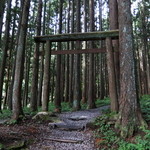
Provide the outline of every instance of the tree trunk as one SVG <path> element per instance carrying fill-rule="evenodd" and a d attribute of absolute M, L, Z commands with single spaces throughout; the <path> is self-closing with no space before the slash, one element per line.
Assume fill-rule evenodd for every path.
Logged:
<path fill-rule="evenodd" d="M 38 80 L 39 64 L 39 55 L 40 43 L 36 43 L 34 54 L 33 69 L 32 79 L 31 94 L 31 111 L 37 111 L 37 107 L 38 91 Z M 37 31 L 36 35 L 39 36 L 41 33 L 41 25 L 42 9 L 42 0 L 39 0 L 38 12 L 37 17 Z"/>
<path fill-rule="evenodd" d="M 0 68 L 0 112 L 1 110 L 1 102 L 3 94 L 3 87 L 4 77 L 5 69 L 6 65 L 7 53 L 9 46 L 8 42 L 9 43 L 10 28 L 11 16 L 11 0 L 8 1 L 7 10 L 7 14 L 6 18 L 7 17 L 5 29 L 5 33 L 4 44 L 2 54 L 2 58 Z"/>
<path fill-rule="evenodd" d="M 40 63 L 41 61 L 40 68 L 40 77 L 39 81 L 38 94 L 38 106 L 41 106 L 42 104 L 42 100 L 41 102 L 42 96 L 42 88 L 43 78 L 44 64 L 44 55 L 41 56 L 41 60 Z M 44 3 L 44 9 L 43 18 L 43 22 L 42 35 L 45 35 L 45 30 L 46 22 L 45 24 L 46 20 L 46 9 L 47 1 L 45 0 Z M 42 44 L 42 52 L 44 52 L 44 44 Z"/>
<path fill-rule="evenodd" d="M 62 84 L 61 81 L 61 55 L 57 55 L 56 74 L 56 85 L 55 100 L 55 109 L 56 107 L 55 111 L 57 112 L 61 112 L 61 91 L 62 93 L 61 84 Z M 59 34 L 63 33 L 62 32 L 62 12 L 63 4 L 63 0 L 59 0 L 59 16 L 60 14 L 59 19 Z M 61 50 L 61 43 L 58 43 L 58 50 Z"/>
<path fill-rule="evenodd" d="M 17 51 L 16 60 L 16 64 L 14 80 L 13 91 L 13 98 L 12 96 L 13 104 L 13 114 L 12 119 L 18 120 L 19 116 L 22 114 L 23 114 L 21 103 L 21 95 L 22 81 L 22 77 L 24 60 L 25 46 L 26 36 L 27 30 L 28 16 L 29 14 L 30 0 L 26 0 L 24 1 L 22 17 L 20 26 L 20 30 L 18 40 Z"/>
<path fill-rule="evenodd" d="M 5 6 L 6 0 L 1 0 L 0 9 L 0 49 L 1 47 L 1 38 L 2 30 L 3 22 L 3 18 Z"/>
<path fill-rule="evenodd" d="M 115 96 L 111 97 L 110 97 L 112 101 L 111 104 L 111 110 L 117 112 L 118 112 L 118 104 L 119 88 L 120 90 L 119 83 L 119 73 L 120 75 L 119 68 L 119 40 L 114 40 L 112 41 L 114 52 L 114 63 L 113 65 L 115 66 L 110 67 L 111 70 L 115 69 L 115 75 L 113 79 L 112 79 L 115 85 L 114 86 L 116 87 L 112 87 L 112 90 L 116 89 L 115 90 L 115 92 L 110 94 L 111 96 L 112 94 Z M 110 1 L 109 2 L 110 13 L 109 16 L 110 26 L 110 30 L 114 30 L 119 28 L 118 19 L 118 5 L 117 0 L 112 0 Z M 111 88 L 110 86 L 112 85 L 109 85 L 110 89 Z M 113 78 L 113 75 L 112 76 Z"/>
<path fill-rule="evenodd" d="M 96 107 L 95 104 L 95 98 L 94 93 L 95 95 L 95 89 L 94 91 L 95 87 L 94 74 L 94 54 L 89 54 L 89 79 L 88 94 L 88 108 L 91 109 Z M 89 11 L 90 19 L 90 31 L 94 31 L 95 24 L 94 23 L 94 0 L 89 0 L 89 4 L 90 8 L 89 9 L 90 13 Z M 92 50 L 93 46 L 93 42 L 91 40 L 89 48 L 91 48 Z"/>
<path fill-rule="evenodd" d="M 43 83 L 42 98 L 42 111 L 48 111 L 49 96 L 50 80 L 50 70 L 51 54 L 51 45 L 50 41 L 47 41 L 46 44 L 45 57 L 44 72 Z"/>
<path fill-rule="evenodd" d="M 74 55 L 72 55 L 74 54 L 70 55 L 70 65 L 69 69 L 70 67 L 69 71 L 70 69 L 69 75 L 70 73 L 69 78 L 69 102 L 71 107 L 73 104 L 73 80 L 74 74 L 73 73 L 74 59 Z M 75 10 L 75 0 L 72 0 L 71 9 L 71 33 L 74 33 L 74 20 L 75 16 L 74 18 Z M 74 49 L 74 42 L 71 42 L 71 49 Z"/>
<path fill-rule="evenodd" d="M 107 58 L 107 66 L 108 70 L 109 86 L 109 94 L 111 101 L 111 111 L 114 112 L 118 112 L 118 104 L 117 89 L 116 82 L 115 69 L 114 60 L 113 47 L 111 38 L 107 38 L 106 40 Z"/>
<path fill-rule="evenodd" d="M 81 78 L 80 74 L 81 68 L 81 56 L 80 54 L 76 54 L 75 56 L 74 71 L 75 71 L 74 74 L 75 83 L 74 84 L 74 89 L 73 104 L 73 108 L 74 110 L 78 110 L 82 107 L 80 105 L 81 97 Z M 81 25 L 80 18 L 81 17 L 80 13 L 81 15 L 80 10 L 80 0 L 77 0 L 76 3 L 76 16 L 77 26 L 76 30 L 77 32 L 81 32 L 81 30 L 80 23 Z M 80 41 L 77 41 L 76 43 L 77 49 L 80 49 Z"/>
<path fill-rule="evenodd" d="M 132 25 L 132 16 L 130 10 L 131 3 L 130 0 L 119 0 L 118 3 L 120 16 L 119 17 L 119 29 L 120 53 L 120 80 L 120 85 L 121 89 L 120 89 L 119 110 L 119 116 L 117 121 L 116 126 L 120 128 L 121 134 L 121 136 L 125 138 L 126 137 L 132 136 L 137 129 L 139 127 L 145 125 L 145 123 L 142 117 L 138 100 L 136 86 L 135 68 L 134 55 L 133 46 Z"/>
<path fill-rule="evenodd" d="M 87 87 L 87 78 L 88 80 L 87 75 L 87 54 L 83 54 L 83 83 L 82 98 L 82 103 L 86 103 L 87 101 L 87 96 L 88 98 L 87 93 L 88 93 L 87 90 L 88 92 Z M 84 32 L 87 32 L 87 24 L 88 14 L 87 16 L 88 12 L 88 4 L 86 0 L 83 1 L 84 5 L 84 25 L 83 29 L 84 27 Z M 85 40 L 83 47 L 85 49 L 87 49 L 87 43 Z"/>

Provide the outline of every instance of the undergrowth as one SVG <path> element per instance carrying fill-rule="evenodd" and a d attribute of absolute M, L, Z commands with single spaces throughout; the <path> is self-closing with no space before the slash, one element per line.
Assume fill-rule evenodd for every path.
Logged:
<path fill-rule="evenodd" d="M 140 100 L 140 103 L 142 111 L 144 118 L 146 121 L 150 121 L 150 95 L 143 95 Z"/>
<path fill-rule="evenodd" d="M 103 113 L 106 113 L 100 117 L 96 118 L 95 123 L 95 124 L 97 127 L 96 131 L 95 132 L 96 141 L 95 141 L 98 148 L 102 150 L 117 150 L 115 149 L 122 150 L 149 150 L 150 148 L 150 130 L 143 128 L 141 128 L 141 132 L 135 136 L 131 138 L 127 139 L 122 139 L 117 133 L 117 132 L 114 127 L 114 123 L 111 121 L 109 120 L 114 120 L 109 118 L 113 118 L 115 115 L 115 114 L 110 112 L 110 110 L 107 110 Z M 150 120 L 150 95 L 145 95 L 141 97 L 140 101 L 141 107 L 145 120 L 149 122 Z"/>
<path fill-rule="evenodd" d="M 0 113 L 0 119 L 2 120 L 10 118 L 12 113 L 11 110 L 5 109 L 1 112 L 3 113 Z M 96 107 L 100 107 L 105 105 L 109 105 L 110 103 L 110 99 L 108 98 L 106 98 L 102 100 L 96 100 Z M 60 111 L 65 112 L 72 111 L 72 108 L 68 102 L 62 102 L 61 105 L 62 110 Z M 31 111 L 29 107 L 24 107 L 23 110 L 24 114 L 34 115 L 38 112 L 42 111 L 41 107 L 38 108 L 38 111 L 34 112 Z M 53 102 L 49 102 L 49 107 L 48 107 L 50 112 L 53 112 L 55 110 L 55 106 Z M 87 104 L 82 104 L 81 102 L 81 109 L 83 110 L 87 109 Z"/>

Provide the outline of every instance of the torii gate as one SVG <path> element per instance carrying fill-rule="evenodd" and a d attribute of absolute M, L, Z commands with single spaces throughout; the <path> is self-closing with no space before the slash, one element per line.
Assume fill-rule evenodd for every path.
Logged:
<path fill-rule="evenodd" d="M 46 43 L 46 47 L 44 55 L 45 55 L 44 73 L 43 86 L 42 95 L 43 95 L 42 99 L 44 99 L 45 103 L 49 104 L 48 103 L 49 99 L 49 89 L 50 71 L 51 55 L 66 54 L 72 54 L 91 53 L 96 53 L 107 52 L 107 59 L 113 60 L 113 51 L 112 40 L 117 39 L 118 39 L 119 35 L 119 30 L 111 30 L 107 31 L 89 32 L 81 33 L 63 34 L 54 35 L 50 35 L 38 36 L 34 37 L 35 42 L 38 43 Z M 51 48 L 51 43 L 54 42 L 58 42 L 77 41 L 92 41 L 94 40 L 106 40 L 106 47 L 102 48 L 95 49 L 69 50 L 62 50 L 52 51 Z M 114 67 L 114 62 L 112 62 L 108 61 L 108 70 L 109 80 L 109 85 L 114 84 L 112 85 L 116 85 L 111 82 L 115 82 L 113 78 L 114 75 L 115 77 L 115 72 L 110 71 L 115 69 L 109 69 L 110 68 Z M 116 88 L 109 87 L 110 94 L 116 92 L 115 89 Z M 112 96 L 114 95 L 110 95 L 111 100 L 115 99 L 116 98 Z"/>

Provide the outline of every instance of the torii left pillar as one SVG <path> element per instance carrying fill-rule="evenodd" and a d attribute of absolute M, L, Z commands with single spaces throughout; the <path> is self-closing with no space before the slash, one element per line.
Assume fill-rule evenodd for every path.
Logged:
<path fill-rule="evenodd" d="M 43 80 L 42 95 L 42 111 L 48 111 L 49 94 L 50 82 L 50 71 L 51 55 L 51 41 L 47 40 L 46 43 L 46 47 L 44 55 L 45 55 L 44 70 Z"/>

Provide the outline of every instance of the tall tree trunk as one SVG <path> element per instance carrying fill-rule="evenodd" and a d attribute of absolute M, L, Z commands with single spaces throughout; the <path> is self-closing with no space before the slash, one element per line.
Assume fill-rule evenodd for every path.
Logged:
<path fill-rule="evenodd" d="M 40 76 L 38 90 L 38 106 L 41 106 L 42 104 L 42 100 L 41 102 L 42 96 L 42 88 L 43 78 L 44 64 L 44 55 L 41 55 L 41 59 L 40 63 L 41 61 L 40 68 Z M 43 18 L 43 22 L 42 35 L 45 35 L 46 19 L 46 10 L 47 0 L 45 0 L 44 3 L 44 9 Z M 44 52 L 44 44 L 42 44 L 42 49 L 41 50 L 43 54 Z"/>
<path fill-rule="evenodd" d="M 138 127 L 143 126 L 146 124 L 143 119 L 141 113 L 137 95 L 136 83 L 135 78 L 136 80 L 135 73 L 135 67 L 134 56 L 133 45 L 132 24 L 132 16 L 130 11 L 131 5 L 131 1 L 129 0 L 120 0 L 118 1 L 119 15 L 119 29 L 120 53 L 120 80 L 120 85 L 121 89 L 120 89 L 119 110 L 119 114 L 118 119 L 116 124 L 120 129 L 122 138 L 123 137 L 127 137 L 132 136 L 137 129 Z"/>
<path fill-rule="evenodd" d="M 15 29 L 17 26 L 16 24 L 17 12 L 15 8 L 19 7 L 18 6 L 18 0 L 15 1 L 16 4 L 14 10 L 13 16 L 12 31 L 11 36 L 12 34 L 11 38 L 10 47 L 10 57 L 9 61 L 10 59 L 10 65 L 9 63 L 10 67 L 10 70 L 9 68 L 10 74 L 10 78 L 7 97 L 8 108 L 11 110 L 12 110 L 12 93 L 13 87 L 14 71 L 14 67 L 15 65 L 13 56 L 14 50 L 16 45 L 14 45 L 15 39 Z"/>
<path fill-rule="evenodd" d="M 94 54 L 89 54 L 89 79 L 88 94 L 88 108 L 91 109 L 96 107 L 95 104 L 95 92 L 94 88 L 95 90 L 95 85 L 94 85 L 95 83 L 94 78 L 95 80 L 94 75 Z M 90 31 L 94 31 L 95 24 L 94 23 L 94 0 L 89 0 L 89 4 L 90 8 L 89 9 L 90 13 L 89 11 L 90 17 Z M 94 45 L 92 41 L 91 40 L 89 48 L 92 49 Z"/>
<path fill-rule="evenodd" d="M 38 80 L 39 64 L 39 55 L 40 43 L 36 43 L 34 54 L 33 69 L 32 79 L 31 94 L 31 110 L 33 111 L 37 111 L 37 107 L 38 91 Z M 39 36 L 41 33 L 41 27 L 42 11 L 42 0 L 39 0 L 37 19 L 37 31 L 36 35 Z"/>
<path fill-rule="evenodd" d="M 65 101 L 68 102 L 69 102 L 69 55 L 65 56 L 67 57 L 66 60 L 66 65 L 65 78 L 66 78 L 65 81 Z M 71 32 L 70 31 L 70 15 L 71 3 L 69 0 L 68 4 L 68 8 L 67 21 L 67 33 Z M 70 42 L 67 42 L 67 48 L 69 51 L 70 46 Z"/>
<path fill-rule="evenodd" d="M 87 93 L 88 93 L 87 90 L 88 92 L 87 87 L 87 78 L 88 80 L 87 75 L 87 54 L 83 54 L 83 83 L 82 98 L 82 103 L 86 103 L 87 101 L 87 96 L 88 98 Z M 88 6 L 87 8 L 88 4 L 86 0 L 83 1 L 84 5 L 84 13 L 83 11 L 84 15 L 84 27 L 83 28 L 84 32 L 87 32 L 87 23 L 88 15 L 87 17 L 88 11 Z M 87 42 L 85 41 L 83 46 L 85 50 L 87 47 Z"/>
<path fill-rule="evenodd" d="M 69 69 L 70 67 L 69 71 L 70 69 L 69 76 L 69 102 L 72 107 L 73 101 L 73 80 L 74 74 L 73 73 L 74 59 L 74 55 L 72 55 L 74 54 L 70 55 L 70 65 Z M 74 20 L 75 16 L 74 18 L 75 10 L 75 0 L 72 0 L 71 9 L 71 33 L 74 33 Z M 71 42 L 71 49 L 74 49 L 74 42 Z"/>
<path fill-rule="evenodd" d="M 104 73 L 104 59 L 105 55 L 101 53 L 100 55 L 99 53 L 99 67 L 100 65 L 99 71 L 100 69 L 99 74 L 99 99 L 104 99 L 105 95 L 105 88 Z M 103 5 L 102 4 L 102 0 L 100 0 L 98 1 L 99 5 L 99 30 L 102 31 L 103 29 L 103 25 L 102 27 L 103 22 L 102 15 L 102 9 Z M 103 45 L 103 41 L 98 42 L 100 43 L 100 47 L 101 49 Z"/>
<path fill-rule="evenodd" d="M 73 104 L 73 108 L 74 110 L 78 110 L 82 107 L 80 105 L 81 97 L 81 78 L 80 74 L 81 68 L 81 56 L 80 54 L 76 54 L 75 56 L 74 71 L 75 71 L 74 74 L 75 79 L 74 88 Z M 80 17 L 81 19 L 80 4 L 80 0 L 77 0 L 76 3 L 76 16 L 77 26 L 76 30 L 77 32 L 81 32 L 81 24 Z M 76 42 L 77 48 L 78 49 L 80 49 L 81 45 L 80 47 L 80 41 L 78 41 Z"/>
<path fill-rule="evenodd" d="M 55 100 L 55 109 L 56 107 L 55 111 L 57 112 L 61 112 L 61 91 L 62 93 L 61 84 L 62 86 L 61 79 L 61 55 L 57 55 L 56 74 L 56 85 Z M 59 19 L 59 34 L 63 33 L 62 32 L 62 12 L 63 4 L 63 0 L 60 0 L 59 3 L 59 16 L 60 14 Z M 61 50 L 61 43 L 58 43 L 58 50 Z"/>
<path fill-rule="evenodd" d="M 114 58 L 112 57 L 111 56 L 112 60 L 109 60 L 107 61 L 110 62 L 110 63 L 107 64 L 109 65 L 111 63 L 112 65 L 113 66 L 109 67 L 110 70 L 108 71 L 111 71 L 109 75 L 110 76 L 112 76 L 109 78 L 112 78 L 109 84 L 109 88 L 112 88 L 108 90 L 112 91 L 112 93 L 110 93 L 111 103 L 111 111 L 118 112 L 118 104 L 119 88 L 119 41 L 117 40 L 113 40 L 112 42 L 114 50 L 114 54 L 112 54 L 112 56 L 114 55 Z M 110 1 L 109 2 L 110 13 L 109 16 L 110 26 L 110 30 L 114 30 L 119 28 L 118 19 L 118 7 L 117 0 L 112 0 Z M 109 53 L 110 51 L 109 57 L 111 54 L 110 50 L 109 49 L 107 53 Z M 112 61 L 112 64 L 111 62 L 109 61 Z M 114 82 L 114 84 L 111 83 Z M 114 76 L 113 74 L 114 72 Z M 109 40 L 108 41 L 109 43 Z"/>
<path fill-rule="evenodd" d="M 50 41 L 47 41 L 46 44 L 45 57 L 44 72 L 43 83 L 42 98 L 42 111 L 48 111 L 48 107 L 49 97 L 50 93 L 49 95 L 50 81 L 50 70 L 51 54 L 51 45 Z"/>
<path fill-rule="evenodd" d="M 118 112 L 118 102 L 117 91 L 116 80 L 115 71 L 114 58 L 112 44 L 111 38 L 107 38 L 106 40 L 107 58 L 107 66 L 108 70 L 109 86 L 109 95 L 111 99 L 111 111 L 114 112 Z"/>
<path fill-rule="evenodd" d="M 148 59 L 148 48 L 149 50 L 148 45 L 148 30 L 146 26 L 146 10 L 145 6 L 146 8 L 145 4 L 146 5 L 144 0 L 142 0 L 141 16 L 141 22 L 142 30 L 141 28 L 142 33 L 142 37 L 143 49 L 143 66 L 144 82 L 144 94 L 150 94 L 150 68 L 149 64 L 150 66 Z"/>
<path fill-rule="evenodd" d="M 5 31 L 5 36 L 3 49 L 2 54 L 2 58 L 0 68 L 0 112 L 1 110 L 1 103 L 3 92 L 3 87 L 4 77 L 5 69 L 6 65 L 7 53 L 9 46 L 8 42 L 9 43 L 10 28 L 11 14 L 11 0 L 9 0 L 7 6 L 7 14 L 6 18 L 7 18 L 6 22 Z"/>
<path fill-rule="evenodd" d="M 0 4 L 1 2 L 0 7 L 0 49 L 1 47 L 1 36 L 2 32 L 3 20 L 4 12 L 6 0 L 1 0 Z"/>
<path fill-rule="evenodd" d="M 14 80 L 13 91 L 13 98 L 12 96 L 13 104 L 13 114 L 12 119 L 18 120 L 19 116 L 22 114 L 23 114 L 21 103 L 21 95 L 22 81 L 22 77 L 24 61 L 25 46 L 27 30 L 28 17 L 29 13 L 30 4 L 30 0 L 26 0 L 24 1 L 22 17 L 21 19 L 20 30 L 18 38 L 17 52 L 16 57 L 16 64 Z"/>

